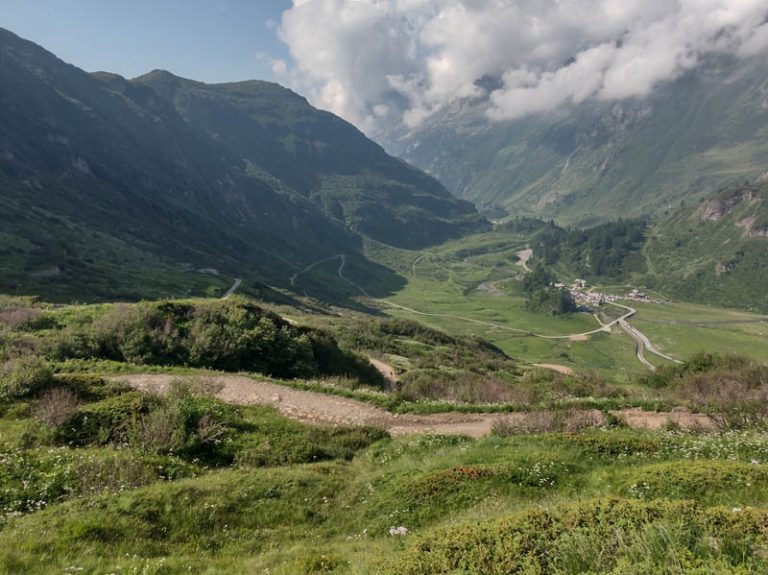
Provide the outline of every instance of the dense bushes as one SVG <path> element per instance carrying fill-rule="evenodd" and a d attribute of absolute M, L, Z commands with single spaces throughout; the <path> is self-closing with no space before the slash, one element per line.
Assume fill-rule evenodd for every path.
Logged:
<path fill-rule="evenodd" d="M 45 360 L 37 356 L 26 355 L 7 360 L 0 367 L 0 401 L 5 401 L 26 396 L 38 392 L 50 384 L 53 379 L 52 371 Z"/>
<path fill-rule="evenodd" d="M 301 378 L 326 375 L 350 376 L 370 385 L 381 386 L 383 382 L 381 375 L 363 359 L 350 352 L 341 351 L 331 336 L 317 330 L 295 327 L 275 314 L 245 301 L 234 300 L 198 303 L 161 302 L 111 306 L 103 313 L 94 318 L 86 316 L 69 321 L 64 327 L 42 335 L 42 347 L 45 354 L 54 360 L 97 358 L 139 364 L 202 367 L 226 371 L 252 371 L 284 378 Z"/>
<path fill-rule="evenodd" d="M 643 378 L 642 383 L 658 389 L 671 398 L 679 402 L 688 402 L 693 408 L 707 412 L 718 421 L 721 427 L 730 428 L 761 427 L 768 425 L 768 367 L 743 357 L 738 356 L 701 353 L 692 357 L 682 365 L 661 368 L 654 373 Z"/>
<path fill-rule="evenodd" d="M 753 510 L 734 511 L 718 508 L 704 511 L 691 502 L 641 502 L 617 499 L 604 499 L 546 510 L 537 510 L 485 523 L 440 529 L 420 539 L 386 572 L 401 575 L 432 575 L 462 573 L 482 573 L 486 575 L 551 573 L 556 574 L 593 573 L 598 574 L 733 573 L 763 573 L 768 566 L 762 550 L 768 525 L 768 514 Z"/>

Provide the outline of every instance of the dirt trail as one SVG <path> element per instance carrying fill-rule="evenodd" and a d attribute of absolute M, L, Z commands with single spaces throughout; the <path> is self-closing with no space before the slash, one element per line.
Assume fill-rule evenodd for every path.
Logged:
<path fill-rule="evenodd" d="M 527 245 L 526 248 L 517 252 L 516 255 L 518 258 L 517 264 L 523 267 L 525 271 L 530 271 L 528 263 L 531 258 L 533 254 L 533 250 Z"/>
<path fill-rule="evenodd" d="M 221 298 L 222 300 L 226 300 L 227 299 L 236 292 L 241 285 L 242 284 L 242 280 L 240 278 L 236 278 L 233 284 L 225 293 Z"/>
<path fill-rule="evenodd" d="M 476 414 L 448 413 L 425 415 L 395 414 L 360 401 L 314 392 L 294 389 L 237 375 L 195 378 L 215 385 L 217 397 L 226 402 L 239 405 L 270 404 L 286 417 L 307 423 L 331 425 L 372 425 L 382 427 L 393 435 L 404 435 L 426 433 L 449 435 L 464 435 L 476 438 L 488 435 L 497 421 L 501 420 L 522 423 L 531 415 L 524 413 L 494 414 Z M 714 423 L 707 416 L 680 411 L 665 413 L 653 413 L 633 409 L 613 412 L 625 418 L 630 426 L 641 428 L 660 428 L 672 420 L 684 428 L 697 427 L 714 429 Z M 125 382 L 136 389 L 163 394 L 174 380 L 184 380 L 190 377 L 159 374 L 137 374 L 133 375 L 114 376 L 110 379 Z"/>

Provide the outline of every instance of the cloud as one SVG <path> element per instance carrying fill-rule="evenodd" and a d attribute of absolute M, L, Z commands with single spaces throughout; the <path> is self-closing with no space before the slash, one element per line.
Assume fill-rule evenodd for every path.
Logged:
<path fill-rule="evenodd" d="M 414 127 L 441 108 L 460 99 L 480 98 L 489 103 L 487 114 L 492 120 L 507 120 L 594 98 L 610 100 L 647 95 L 658 85 L 696 67 L 705 56 L 719 52 L 749 57 L 768 50 L 768 7 L 765 0 L 297 0 L 283 15 L 278 32 L 290 51 L 293 63 L 275 66 L 280 79 L 306 94 L 315 105 L 334 111 L 368 132 L 398 121 Z"/>

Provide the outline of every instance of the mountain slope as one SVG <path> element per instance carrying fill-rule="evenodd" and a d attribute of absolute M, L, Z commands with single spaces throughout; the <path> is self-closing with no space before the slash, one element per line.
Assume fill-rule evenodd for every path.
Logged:
<path fill-rule="evenodd" d="M 354 220 L 328 217 L 301 178 L 342 177 L 347 148 L 337 146 L 314 156 L 313 170 L 300 165 L 309 159 L 274 146 L 274 139 L 255 129 L 256 123 L 242 124 L 236 143 L 224 143 L 181 115 L 164 95 L 163 86 L 103 73 L 92 75 L 65 63 L 38 46 L 0 28 L 0 218 L 3 224 L 0 237 L 0 290 L 15 293 L 37 293 L 60 299 L 80 297 L 101 299 L 183 294 L 226 285 L 226 279 L 207 278 L 188 270 L 214 268 L 225 275 L 246 278 L 246 286 L 267 285 L 290 287 L 289 277 L 311 263 L 341 253 L 359 253 L 361 243 Z M 390 157 L 359 133 L 347 147 L 370 151 L 356 159 L 354 173 L 380 180 L 406 218 L 383 206 L 378 210 L 389 224 L 386 232 L 404 244 L 439 241 L 481 221 L 469 204 L 453 200 L 435 180 Z M 238 105 L 246 107 L 251 96 L 257 109 L 266 98 L 272 114 L 280 118 L 282 138 L 301 142 L 301 125 L 319 117 L 328 138 L 348 136 L 348 124 L 300 104 L 302 120 L 293 113 L 300 98 L 279 87 L 257 83 L 246 93 L 239 93 Z M 391 273 L 359 256 L 349 263 L 361 274 L 371 274 L 381 286 L 398 282 Z M 365 180 L 357 181 L 348 196 L 374 213 Z M 270 150 L 270 156 L 258 165 L 263 150 Z M 373 224 L 362 230 L 376 237 Z M 181 84 L 204 86 L 178 79 Z M 301 289 L 313 288 L 306 280 Z M 426 206 L 424 197 L 435 200 Z"/>
<path fill-rule="evenodd" d="M 588 225 L 620 217 L 649 215 L 685 199 L 699 199 L 723 186 L 731 186 L 761 175 L 768 164 L 768 60 L 757 57 L 751 60 L 712 59 L 693 72 L 661 87 L 648 98 L 615 102 L 588 101 L 578 105 L 509 122 L 491 123 L 483 116 L 486 105 L 481 102 L 463 102 L 431 118 L 426 124 L 409 134 L 383 137 L 389 149 L 439 178 L 454 192 L 475 202 L 490 214 L 519 213 L 555 217 L 565 222 Z"/>
<path fill-rule="evenodd" d="M 135 85 L 149 86 L 169 102 L 188 123 L 206 133 L 235 157 L 242 158 L 251 173 L 272 177 L 320 205 L 327 214 L 353 229 L 380 241 L 401 247 L 419 247 L 435 243 L 483 225 L 470 202 L 455 199 L 439 182 L 401 161 L 390 156 L 350 124 L 332 114 L 312 108 L 303 97 L 275 84 L 257 81 L 214 85 L 209 85 L 176 77 L 165 71 L 156 71 L 133 81 Z"/>
<path fill-rule="evenodd" d="M 650 230 L 644 251 L 649 273 L 648 283 L 682 299 L 757 310 L 768 313 L 768 227 L 768 180 L 759 183 L 722 191 L 696 205 L 683 207 L 657 220 Z"/>

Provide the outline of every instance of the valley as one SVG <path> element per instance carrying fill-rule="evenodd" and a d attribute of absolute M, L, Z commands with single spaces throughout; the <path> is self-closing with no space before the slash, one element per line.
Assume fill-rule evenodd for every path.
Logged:
<path fill-rule="evenodd" d="M 501 120 L 490 116 L 493 93 L 519 76 L 481 77 L 456 102 L 424 109 L 421 123 L 400 122 L 377 134 L 394 156 L 347 120 L 309 104 L 319 97 L 360 105 L 340 82 L 308 99 L 276 83 L 260 81 L 203 83 L 157 69 L 132 79 L 107 72 L 88 73 L 0 27 L 0 575 L 195 575 L 259 573 L 275 575 L 764 575 L 768 570 L 768 162 L 765 58 L 713 52 L 641 97 L 612 101 L 597 95 L 564 102 L 557 110 Z M 387 79 L 389 103 L 365 109 L 382 123 L 415 96 L 417 83 L 373 69 Z M 340 3 L 329 10 L 347 25 L 366 10 L 430 3 Z M 366 33 L 348 67 L 360 71 L 372 64 L 361 57 L 378 36 Z M 624 35 L 594 49 L 621 51 Z M 283 60 L 270 60 L 272 68 L 299 77 Z M 267 23 L 284 41 L 287 20 Z M 309 0 L 285 12 L 312 10 L 323 3 Z M 222 3 L 217 18 L 235 6 Z"/>
<path fill-rule="evenodd" d="M 504 232 L 474 237 L 470 241 L 446 245 L 424 254 L 387 251 L 383 254 L 379 245 L 369 250 L 402 274 L 409 274 L 407 287 L 383 303 L 387 313 L 400 317 L 410 317 L 453 333 L 477 335 L 495 343 L 511 356 L 528 363 L 552 363 L 578 369 L 596 369 L 612 378 L 625 379 L 642 367 L 630 359 L 636 342 L 615 327 L 630 317 L 633 326 L 653 342 L 650 347 L 643 339 L 645 347 L 659 352 L 651 365 L 666 365 L 697 352 L 708 351 L 741 352 L 748 347 L 756 359 L 768 361 L 768 346 L 760 345 L 760 338 L 768 333 L 768 316 L 708 306 L 699 306 L 663 299 L 664 303 L 656 304 L 630 299 L 631 309 L 611 302 L 597 307 L 598 327 L 591 313 L 581 313 L 566 317 L 550 317 L 524 310 L 524 298 L 520 291 L 521 269 L 515 260 L 521 246 L 525 246 L 528 239 L 521 236 L 511 243 Z M 632 285 L 594 286 L 591 290 L 622 296 L 631 292 Z M 690 317 L 700 313 L 701 322 L 692 325 Z M 610 306 L 618 306 L 621 311 L 618 317 L 610 311 Z M 494 285 L 494 291 L 477 288 L 483 285 Z M 755 338 L 755 346 L 744 346 L 745 342 Z"/>

